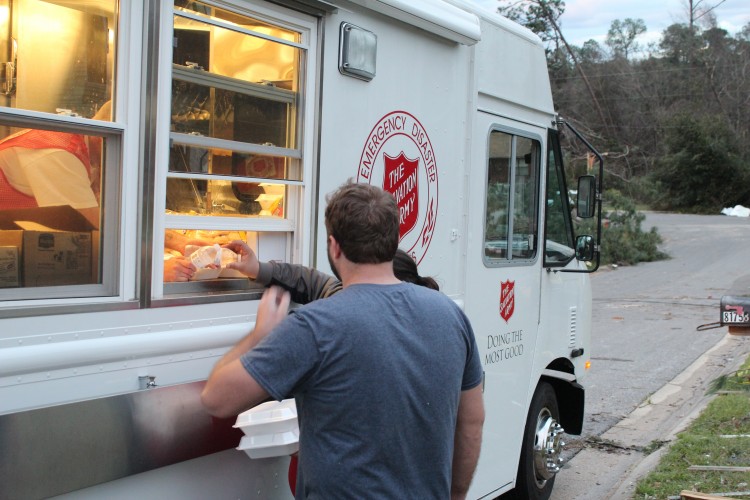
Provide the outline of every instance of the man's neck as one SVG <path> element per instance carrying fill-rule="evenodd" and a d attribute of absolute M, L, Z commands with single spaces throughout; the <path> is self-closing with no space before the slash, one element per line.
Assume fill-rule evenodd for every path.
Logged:
<path fill-rule="evenodd" d="M 393 274 L 393 265 L 391 261 L 377 264 L 358 264 L 350 263 L 346 268 L 340 270 L 342 281 L 342 286 L 345 288 L 350 285 L 359 284 L 370 284 L 387 285 L 401 283 Z"/>

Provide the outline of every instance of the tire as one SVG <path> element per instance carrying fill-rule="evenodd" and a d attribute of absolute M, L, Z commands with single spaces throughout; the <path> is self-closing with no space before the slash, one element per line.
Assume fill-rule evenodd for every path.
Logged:
<path fill-rule="evenodd" d="M 559 423 L 559 412 L 556 394 L 551 385 L 542 381 L 537 388 L 532 400 L 526 422 L 520 459 L 515 488 L 507 498 L 512 498 L 534 500 L 546 500 L 550 497 L 554 483 L 556 474 L 559 470 L 562 460 L 560 456 L 564 443 L 561 439 L 563 430 Z"/>

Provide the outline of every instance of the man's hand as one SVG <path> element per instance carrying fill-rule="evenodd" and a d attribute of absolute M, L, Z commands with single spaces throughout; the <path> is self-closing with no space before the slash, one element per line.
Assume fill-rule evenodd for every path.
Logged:
<path fill-rule="evenodd" d="M 260 265 L 258 258 L 251 248 L 243 241 L 239 240 L 235 240 L 227 244 L 222 246 L 233 251 L 239 255 L 239 261 L 230 263 L 226 265 L 226 268 L 237 270 L 249 278 L 254 279 L 257 277 L 259 271 Z"/>
<path fill-rule="evenodd" d="M 243 354 L 251 350 L 278 324 L 286 317 L 290 300 L 289 293 L 278 287 L 274 286 L 266 290 L 259 305 L 254 330 L 240 341 L 217 362 L 201 394 L 202 403 L 211 414 L 216 416 L 225 417 L 236 415 L 247 409 L 257 405 L 269 398 L 269 394 L 264 390 L 242 365 L 240 358 Z"/>
<path fill-rule="evenodd" d="M 290 302 L 290 293 L 277 286 L 272 286 L 265 291 L 259 305 L 256 318 L 255 328 L 253 334 L 257 336 L 258 341 L 263 338 L 277 325 L 287 316 Z"/>

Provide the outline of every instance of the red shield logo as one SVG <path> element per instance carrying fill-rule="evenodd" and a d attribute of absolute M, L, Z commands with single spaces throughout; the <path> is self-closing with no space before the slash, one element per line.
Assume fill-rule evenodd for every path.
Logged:
<path fill-rule="evenodd" d="M 501 316 L 507 323 L 512 315 L 513 315 L 515 303 L 514 296 L 514 288 L 515 282 L 509 280 L 501 283 L 499 310 Z"/>
<path fill-rule="evenodd" d="M 385 166 L 383 188 L 392 194 L 396 200 L 399 212 L 399 238 L 401 239 L 415 227 L 418 219 L 418 173 L 419 159 L 408 159 L 402 151 L 397 157 L 393 158 L 384 153 L 384 162 Z"/>

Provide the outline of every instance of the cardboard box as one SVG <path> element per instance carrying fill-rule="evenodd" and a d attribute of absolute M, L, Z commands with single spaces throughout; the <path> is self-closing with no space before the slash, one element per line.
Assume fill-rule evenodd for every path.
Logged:
<path fill-rule="evenodd" d="M 99 261 L 92 254 L 92 250 L 99 245 L 92 245 L 92 234 L 98 235 L 87 219 L 77 211 L 68 206 L 38 208 L 0 211 L 0 241 L 13 241 L 20 259 L 20 285 L 27 287 L 87 284 L 97 282 L 93 277 L 99 274 L 94 271 L 92 264 Z"/>
<path fill-rule="evenodd" d="M 18 246 L 0 246 L 0 288 L 17 287 L 19 286 L 19 265 Z"/>
<path fill-rule="evenodd" d="M 0 230 L 0 288 L 18 287 L 22 284 L 21 271 L 21 252 L 23 241 L 22 232 L 18 231 L 8 231 Z M 15 260 L 15 271 L 7 266 L 11 265 L 11 260 Z"/>

